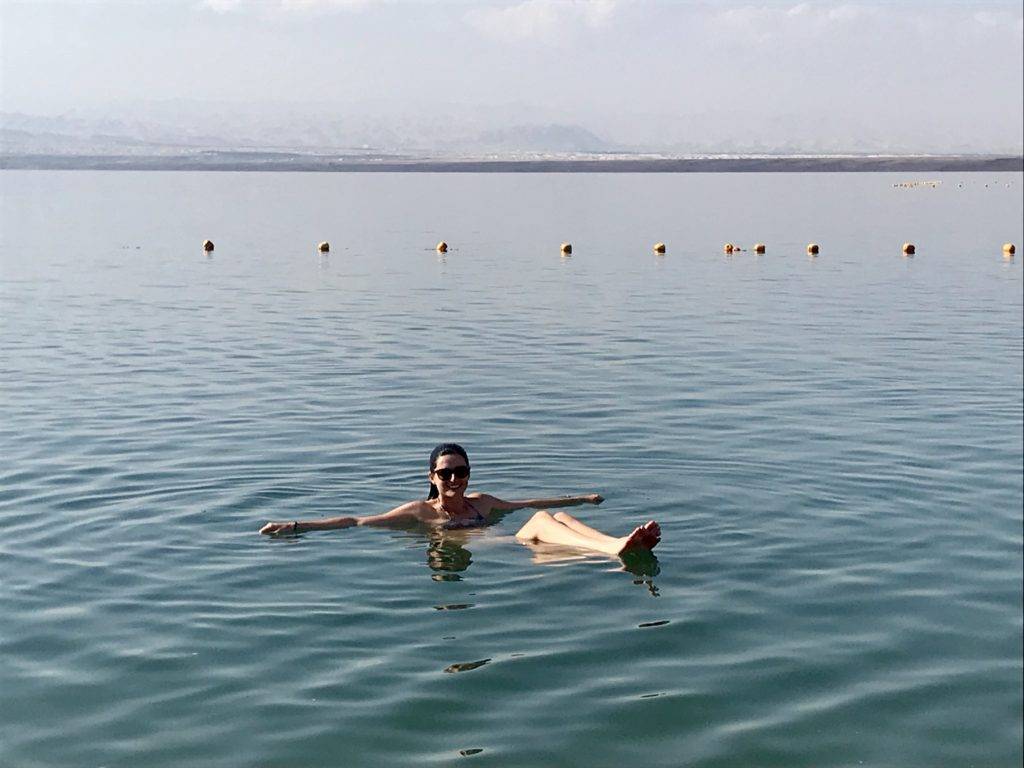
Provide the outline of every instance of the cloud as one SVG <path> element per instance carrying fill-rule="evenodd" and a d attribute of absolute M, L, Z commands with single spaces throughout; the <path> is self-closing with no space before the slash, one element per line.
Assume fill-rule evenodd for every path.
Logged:
<path fill-rule="evenodd" d="M 765 2 L 757 3 L 723 3 L 709 13 L 707 19 L 710 28 L 739 40 L 766 42 L 789 37 L 869 33 L 872 28 L 879 33 L 891 33 L 898 29 L 907 34 L 925 37 L 957 30 L 962 34 L 973 24 L 976 29 L 989 31 L 993 34 L 1010 33 L 1019 38 L 1024 24 L 1019 11 L 1000 1 L 980 3 L 977 11 L 968 6 L 948 3 L 892 5 L 878 2 L 800 3 L 793 4 Z"/>
<path fill-rule="evenodd" d="M 738 5 L 724 9 L 712 15 L 709 20 L 711 27 L 718 28 L 739 38 L 764 42 L 777 36 L 798 33 L 811 33 L 820 34 L 834 31 L 872 18 L 878 13 L 877 8 L 866 4 L 813 4 L 805 2 L 789 6 L 772 4 Z"/>
<path fill-rule="evenodd" d="M 236 10 L 243 5 L 243 0 L 202 0 L 200 6 L 205 7 L 220 13 Z"/>
<path fill-rule="evenodd" d="M 1005 11 L 996 11 L 984 10 L 975 13 L 972 18 L 977 25 L 985 29 L 995 31 L 1005 30 L 1015 34 L 1019 40 L 1024 30 L 1024 17 Z"/>
<path fill-rule="evenodd" d="M 380 0 L 201 0 L 200 5 L 216 12 L 221 13 L 250 10 L 315 11 L 335 9 L 358 9 L 382 1 Z"/>
<path fill-rule="evenodd" d="M 497 7 L 478 7 L 466 13 L 466 21 L 472 26 L 494 38 L 512 41 L 529 40 L 551 41 L 581 28 L 594 28 L 606 25 L 613 16 L 619 3 L 615 0 L 522 0 L 520 2 Z"/>
<path fill-rule="evenodd" d="M 859 5 L 848 5 L 842 5 L 829 9 L 827 13 L 827 21 L 837 23 L 847 23 L 856 21 L 869 16 L 870 12 L 865 6 Z"/>

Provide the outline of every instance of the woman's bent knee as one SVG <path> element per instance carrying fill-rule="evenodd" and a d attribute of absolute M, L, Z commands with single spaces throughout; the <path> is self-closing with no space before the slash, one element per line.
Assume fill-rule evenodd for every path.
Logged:
<path fill-rule="evenodd" d="M 552 517 L 546 510 L 540 510 L 533 515 L 521 528 L 515 535 L 516 538 L 522 540 L 536 540 L 538 529 L 542 528 L 554 521 Z"/>
<path fill-rule="evenodd" d="M 546 510 L 539 510 L 533 514 L 527 524 L 537 521 L 550 520 L 554 519 L 552 515 Z"/>

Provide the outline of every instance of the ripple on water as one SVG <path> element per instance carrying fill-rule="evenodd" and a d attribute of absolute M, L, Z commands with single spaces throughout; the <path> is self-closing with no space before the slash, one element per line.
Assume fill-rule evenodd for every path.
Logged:
<path fill-rule="evenodd" d="M 4 586 L 0 679 L 0 763 L 15 765 L 410 765 L 618 765 L 636 762 L 638 742 L 649 766 L 1021 764 L 1022 293 L 1020 269 L 983 254 L 993 231 L 1020 228 L 1021 186 L 891 200 L 888 176 L 662 176 L 254 175 L 240 197 L 237 174 L 6 174 L 26 194 L 5 200 L 0 365 L 0 579 Z M 474 487 L 509 499 L 599 490 L 607 502 L 574 510 L 591 525 L 618 535 L 653 517 L 664 529 L 656 557 L 615 559 L 523 546 L 511 538 L 525 511 L 487 530 L 435 540 L 421 532 L 357 529 L 270 540 L 255 533 L 263 522 L 379 512 L 425 492 L 427 451 L 441 439 L 460 439 L 473 453 Z M 771 248 L 759 259 L 719 254 L 725 196 Z M 354 246 L 324 259 L 296 254 L 288 233 L 343 226 Z M 887 256 L 911 218 L 932 233 L 927 255 L 910 263 Z M 657 261 L 636 256 L 637 221 L 686 250 Z M 197 256 L 190 231 L 208 231 L 212 211 L 220 234 L 216 257 Z M 453 247 L 443 263 L 421 245 L 442 219 Z M 824 253 L 811 263 L 792 228 L 812 220 Z M 549 259 L 566 226 L 580 234 L 573 260 Z M 78 243 L 72 258 L 51 243 Z"/>

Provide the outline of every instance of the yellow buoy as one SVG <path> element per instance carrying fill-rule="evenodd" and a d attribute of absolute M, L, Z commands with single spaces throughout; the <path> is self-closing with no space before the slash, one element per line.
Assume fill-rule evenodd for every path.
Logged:
<path fill-rule="evenodd" d="M 566 255 L 572 255 L 572 247 L 571 243 L 563 242 L 560 247 L 561 254 Z"/>
<path fill-rule="evenodd" d="M 723 251 L 728 254 L 733 253 L 736 249 L 733 243 L 726 243 L 723 247 Z"/>
<path fill-rule="evenodd" d="M 330 250 L 330 246 L 327 241 L 323 241 L 318 244 L 318 248 L 319 252 L 324 253 L 328 253 Z"/>
<path fill-rule="evenodd" d="M 1009 255 L 1014 255 L 1016 250 L 1015 244 L 1011 243 L 1005 243 L 1002 248 L 1004 254 Z"/>
<path fill-rule="evenodd" d="M 658 254 L 662 254 L 666 253 L 666 245 L 662 242 L 657 242 L 653 248 L 654 252 Z"/>
<path fill-rule="evenodd" d="M 436 246 L 437 252 L 442 253 L 446 253 L 448 249 L 448 244 L 442 240 Z"/>
<path fill-rule="evenodd" d="M 766 252 L 766 248 L 765 244 L 761 243 L 757 243 L 754 247 L 755 254 L 763 254 Z"/>
<path fill-rule="evenodd" d="M 203 241 L 202 247 L 205 252 L 212 252 L 214 249 L 214 243 L 208 239 Z"/>
<path fill-rule="evenodd" d="M 903 244 L 902 249 L 903 254 L 908 255 L 914 255 L 916 251 L 915 244 L 907 242 Z"/>
<path fill-rule="evenodd" d="M 807 253 L 810 255 L 817 255 L 819 252 L 819 245 L 815 243 L 810 243 L 807 247 Z"/>

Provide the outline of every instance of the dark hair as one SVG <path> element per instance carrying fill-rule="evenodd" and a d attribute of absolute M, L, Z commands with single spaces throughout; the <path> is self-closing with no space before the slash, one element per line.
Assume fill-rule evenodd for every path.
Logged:
<path fill-rule="evenodd" d="M 455 443 L 443 443 L 436 446 L 432 451 L 430 455 L 429 468 L 431 473 L 433 472 L 438 459 L 445 455 L 459 455 L 465 459 L 468 467 L 469 465 L 469 459 L 465 449 Z M 435 484 L 431 482 L 427 499 L 438 498 L 439 492 Z"/>

